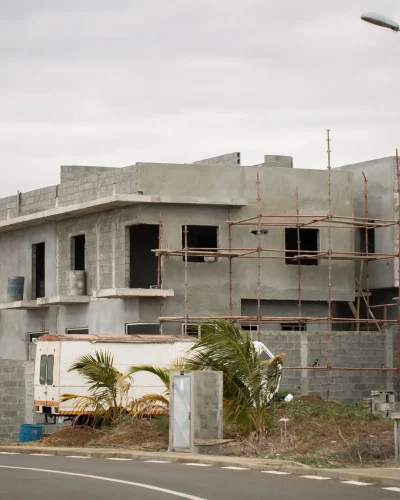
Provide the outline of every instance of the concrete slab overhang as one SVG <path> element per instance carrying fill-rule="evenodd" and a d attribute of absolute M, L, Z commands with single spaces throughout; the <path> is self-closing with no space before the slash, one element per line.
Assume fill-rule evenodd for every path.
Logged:
<path fill-rule="evenodd" d="M 39 309 L 45 307 L 46 307 L 46 305 L 42 305 L 37 302 L 37 300 L 25 300 L 21 301 L 18 301 L 5 303 L 1 303 L 0 306 L 0 310 L 30 310 Z"/>
<path fill-rule="evenodd" d="M 139 297 L 161 298 L 174 297 L 174 290 L 170 289 L 163 289 L 153 288 L 149 289 L 131 288 L 113 288 L 109 289 L 104 289 L 97 292 L 97 298 L 110 298 L 129 299 Z"/>
<path fill-rule="evenodd" d="M 89 303 L 91 298 L 88 296 L 71 296 L 57 295 L 57 296 L 38 298 L 36 302 L 42 306 L 59 305 L 65 305 L 63 306 Z"/>
<path fill-rule="evenodd" d="M 221 206 L 243 207 L 247 205 L 246 199 L 218 198 L 213 199 L 197 197 L 174 197 L 151 195 L 127 194 L 116 194 L 110 196 L 82 203 L 59 207 L 13 218 L 0 221 L 0 233 L 37 225 L 49 222 L 60 221 L 76 217 L 100 212 L 130 205 L 147 204 L 175 204 Z"/>

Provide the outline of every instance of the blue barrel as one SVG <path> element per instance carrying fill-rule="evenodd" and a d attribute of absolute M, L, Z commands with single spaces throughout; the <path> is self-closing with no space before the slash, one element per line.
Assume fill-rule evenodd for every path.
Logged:
<path fill-rule="evenodd" d="M 7 292 L 7 302 L 12 302 L 19 301 L 23 300 L 24 286 L 24 277 L 18 276 L 8 277 Z"/>
<path fill-rule="evenodd" d="M 19 442 L 24 443 L 22 442 L 27 442 L 39 440 L 41 438 L 43 431 L 43 425 L 37 424 L 22 424 L 20 425 L 19 436 Z"/>

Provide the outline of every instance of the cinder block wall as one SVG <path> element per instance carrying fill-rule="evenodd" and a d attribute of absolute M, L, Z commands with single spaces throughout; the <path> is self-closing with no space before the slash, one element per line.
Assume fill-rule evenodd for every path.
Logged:
<path fill-rule="evenodd" d="M 379 368 L 384 367 L 391 368 L 396 367 L 397 333 L 393 327 L 386 327 L 382 332 L 376 331 L 369 332 L 339 331 L 332 332 L 331 341 L 331 365 L 335 367 Z M 286 353 L 285 366 L 304 366 L 311 367 L 317 359 L 321 366 L 326 366 L 327 362 L 328 340 L 327 332 L 300 332 L 264 331 L 261 335 L 261 341 L 275 354 Z M 336 371 L 332 370 L 330 376 L 330 398 L 346 402 L 356 402 L 370 396 L 371 390 L 397 390 L 397 373 L 380 371 Z M 326 398 L 327 392 L 327 370 L 285 370 L 281 385 L 281 390 L 288 390 L 297 395 L 315 394 Z M 257 335 L 252 335 L 255 340 Z"/>
<path fill-rule="evenodd" d="M 33 388 L 34 361 L 0 360 L 0 441 L 17 441 L 19 433 L 19 425 L 25 423 L 34 423 Z"/>

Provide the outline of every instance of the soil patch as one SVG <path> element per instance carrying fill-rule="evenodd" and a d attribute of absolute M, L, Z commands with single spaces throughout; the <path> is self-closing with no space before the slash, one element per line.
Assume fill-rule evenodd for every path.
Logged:
<path fill-rule="evenodd" d="M 34 445 L 48 446 L 75 447 L 123 448 L 148 450 L 152 451 L 167 450 L 168 446 L 168 418 L 138 419 L 128 416 L 120 420 L 117 424 L 99 429 L 94 429 L 83 426 L 67 427 L 53 434 L 43 437 L 38 444 L 36 441 Z"/>
<path fill-rule="evenodd" d="M 102 438 L 105 432 L 87 427 L 75 426 L 77 427 L 67 427 L 57 432 L 44 437 L 41 439 L 40 444 L 44 446 L 53 446 L 76 447 L 86 447 L 92 442 Z"/>

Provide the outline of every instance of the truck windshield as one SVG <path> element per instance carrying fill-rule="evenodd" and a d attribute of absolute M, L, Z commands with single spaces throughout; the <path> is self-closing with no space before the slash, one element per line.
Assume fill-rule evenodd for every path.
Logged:
<path fill-rule="evenodd" d="M 53 380 L 54 360 L 54 355 L 50 355 L 48 356 L 47 365 L 47 385 L 51 385 L 53 384 Z"/>
<path fill-rule="evenodd" d="M 40 385 L 53 385 L 54 360 L 54 355 L 41 355 L 40 362 Z"/>
<path fill-rule="evenodd" d="M 40 362 L 40 384 L 43 385 L 44 385 L 46 380 L 47 362 L 47 356 L 45 355 L 41 355 Z"/>

